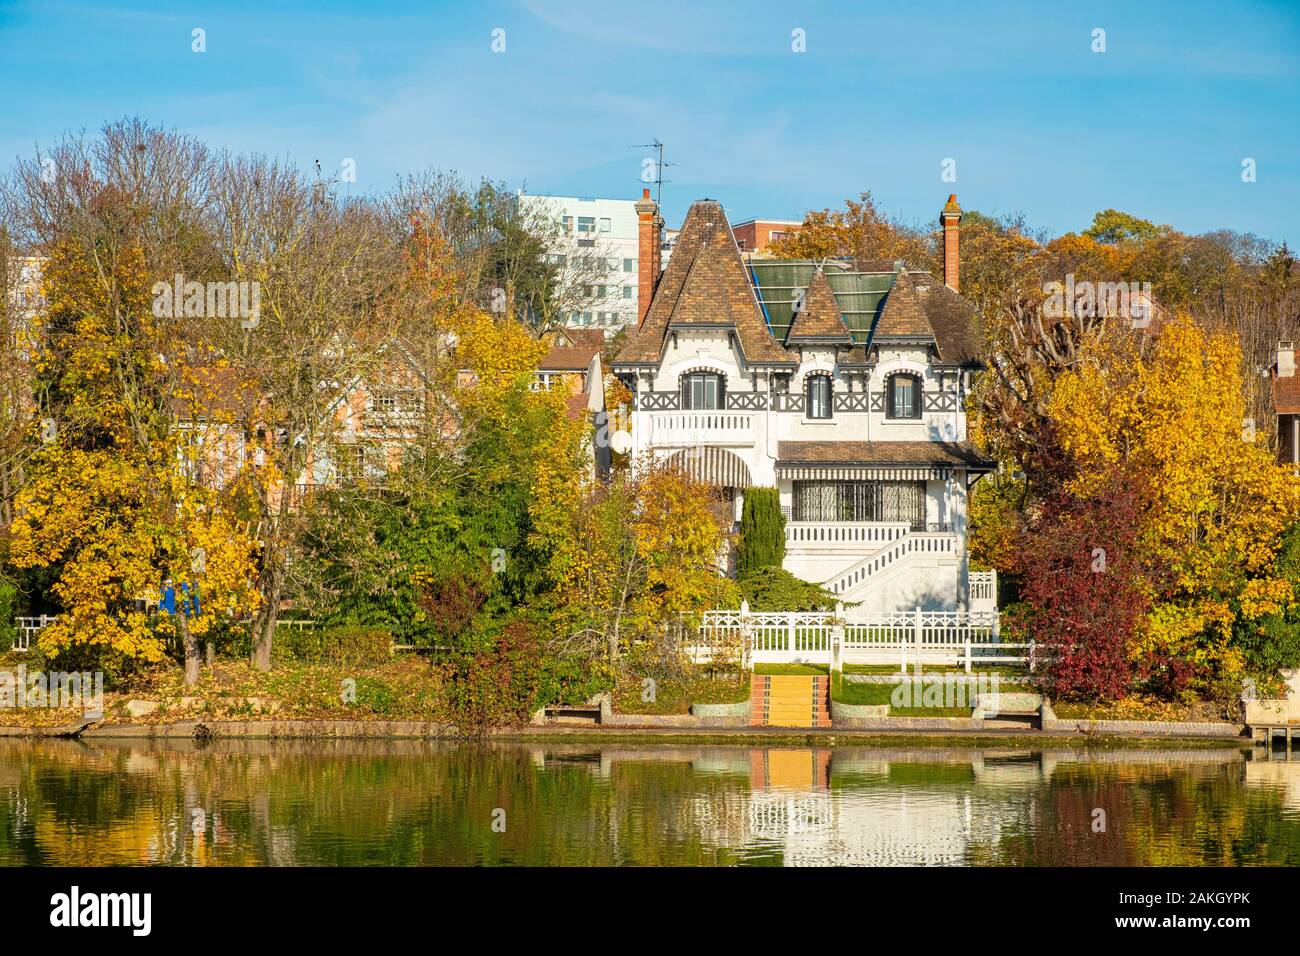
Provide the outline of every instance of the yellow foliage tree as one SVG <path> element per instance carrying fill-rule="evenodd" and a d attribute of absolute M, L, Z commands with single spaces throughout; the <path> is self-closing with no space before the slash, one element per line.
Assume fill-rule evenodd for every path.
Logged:
<path fill-rule="evenodd" d="M 1242 659 L 1230 642 L 1237 613 L 1265 613 L 1290 599 L 1290 585 L 1274 576 L 1273 565 L 1284 532 L 1300 516 L 1300 481 L 1277 464 L 1245 418 L 1241 352 L 1234 332 L 1204 330 L 1184 315 L 1158 328 L 1151 342 L 1139 334 L 1096 336 L 1083 348 L 1081 364 L 1058 379 L 1048 407 L 1049 417 L 1073 468 L 1065 489 L 1083 498 L 1095 493 L 1118 474 L 1137 487 L 1146 507 L 1139 539 L 1143 562 L 1151 573 L 1153 608 L 1143 633 L 1135 636 L 1130 649 L 1135 659 L 1163 652 L 1227 679 L 1241 675 Z"/>
<path fill-rule="evenodd" d="M 51 568 L 56 575 L 52 590 L 63 610 L 41 634 L 40 647 L 52 657 L 94 664 L 156 663 L 165 657 L 169 625 L 146 610 L 166 578 L 200 596 L 205 613 L 194 618 L 187 638 L 204 634 L 215 620 L 241 616 L 256 606 L 253 561 L 255 546 L 248 528 L 234 519 L 218 490 L 194 484 L 182 462 L 193 447 L 182 442 L 175 415 L 184 358 L 168 348 L 168 337 L 153 314 L 142 252 L 130 248 L 108 267 L 83 245 L 70 239 L 54 247 L 44 273 L 46 307 L 36 319 L 38 388 L 55 427 L 31 462 L 29 481 L 16 498 L 17 516 L 10 530 L 11 560 L 19 568 Z"/>

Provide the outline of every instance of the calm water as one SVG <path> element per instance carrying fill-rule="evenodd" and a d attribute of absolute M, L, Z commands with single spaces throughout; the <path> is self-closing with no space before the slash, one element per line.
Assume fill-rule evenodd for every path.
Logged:
<path fill-rule="evenodd" d="M 331 742 L 99 743 L 0 740 L 0 865 L 166 864 L 170 865 L 709 864 L 1114 864 L 1300 864 L 1300 761 L 1254 759 L 1242 750 L 1061 750 L 711 747 Z M 1095 809 L 1105 810 L 1105 832 L 1094 832 Z"/>

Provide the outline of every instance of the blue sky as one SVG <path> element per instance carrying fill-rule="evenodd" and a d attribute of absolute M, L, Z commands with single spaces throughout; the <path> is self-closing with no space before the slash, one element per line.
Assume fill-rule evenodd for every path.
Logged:
<path fill-rule="evenodd" d="M 1111 2 L 737 3 L 700 0 L 439 3 L 291 0 L 244 3 L 0 2 L 0 159 L 5 163 L 63 135 L 131 114 L 191 132 L 216 146 L 266 153 L 334 171 L 353 158 L 360 192 L 384 190 L 401 174 L 430 167 L 498 178 L 537 193 L 636 198 L 645 150 L 630 147 L 658 138 L 666 144 L 665 216 L 674 226 L 695 197 L 720 198 L 732 218 L 793 218 L 869 189 L 883 208 L 914 222 L 934 220 L 948 192 L 985 213 L 1022 212 L 1032 224 L 1058 232 L 1085 228 L 1098 208 L 1115 207 L 1193 232 L 1228 226 L 1300 247 L 1300 0 L 1160 3 Z M 1257 181 L 1242 183 L 1242 159 L 1255 159 Z M 191 52 L 194 28 L 206 30 L 206 53 Z M 945 158 L 956 159 L 956 183 L 940 179 Z M 492 52 L 492 30 L 505 30 L 505 53 Z M 791 51 L 794 29 L 805 31 L 806 53 Z M 1091 51 L 1096 28 L 1105 29 L 1106 53 Z"/>

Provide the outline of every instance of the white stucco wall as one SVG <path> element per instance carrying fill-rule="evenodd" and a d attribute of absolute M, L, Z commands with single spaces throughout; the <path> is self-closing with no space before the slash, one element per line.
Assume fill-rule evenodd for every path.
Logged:
<path fill-rule="evenodd" d="M 636 373 L 640 403 L 650 403 L 649 393 L 679 394 L 681 377 L 691 371 L 713 371 L 724 375 L 726 395 L 754 395 L 753 403 L 764 407 L 736 408 L 706 412 L 637 408 L 632 412 L 633 456 L 663 459 L 682 449 L 704 445 L 726 448 L 746 463 L 754 486 L 778 486 L 783 507 L 792 505 L 792 482 L 775 476 L 779 441 L 964 441 L 966 428 L 957 371 L 932 368 L 924 348 L 883 348 L 875 368 L 835 367 L 831 346 L 807 346 L 789 384 L 789 395 L 802 394 L 806 377 L 813 372 L 831 372 L 835 394 L 879 394 L 892 373 L 909 372 L 921 376 L 923 392 L 951 391 L 953 411 L 923 411 L 921 419 L 902 422 L 887 419 L 882 411 L 837 411 L 831 420 L 810 420 L 803 414 L 769 408 L 774 372 L 747 366 L 728 331 L 693 329 L 670 333 L 659 368 Z M 863 600 L 863 610 L 925 609 L 954 609 L 965 605 L 966 473 L 955 470 L 948 481 L 932 480 L 926 483 L 926 523 L 950 526 L 957 539 L 950 555 L 927 557 L 910 554 L 900 567 L 887 569 L 853 598 Z M 883 545 L 787 544 L 786 569 L 814 583 L 830 580 L 877 552 Z"/>

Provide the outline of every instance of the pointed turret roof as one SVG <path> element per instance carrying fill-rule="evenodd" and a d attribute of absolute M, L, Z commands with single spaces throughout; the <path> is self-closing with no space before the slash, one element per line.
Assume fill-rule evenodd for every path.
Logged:
<path fill-rule="evenodd" d="M 752 365 L 794 365 L 796 360 L 770 335 L 729 224 L 719 202 L 702 199 L 690 206 L 668 265 L 658 283 L 648 312 L 617 357 L 615 365 L 657 364 L 661 359 L 667 335 L 672 328 L 724 328 L 734 330 L 745 361 Z"/>
<path fill-rule="evenodd" d="M 823 270 L 819 267 L 813 274 L 803 295 L 803 309 L 796 312 L 786 337 L 786 345 L 804 342 L 822 342 L 847 343 L 851 341 L 849 330 L 845 324 L 833 291 Z"/>
<path fill-rule="evenodd" d="M 900 269 L 887 295 L 873 334 L 873 342 L 895 340 L 914 341 L 920 339 L 935 340 L 934 331 L 926 315 L 920 296 L 906 270 Z"/>

